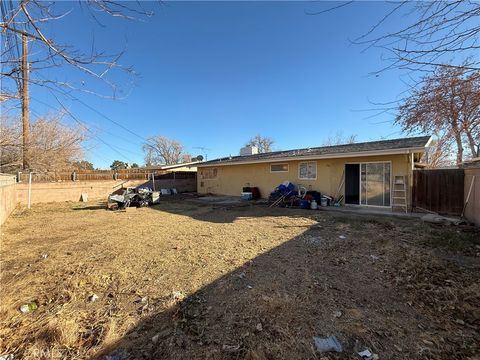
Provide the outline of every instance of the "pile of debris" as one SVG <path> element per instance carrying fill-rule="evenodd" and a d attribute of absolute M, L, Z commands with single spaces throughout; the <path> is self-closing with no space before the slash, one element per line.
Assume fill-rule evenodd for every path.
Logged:
<path fill-rule="evenodd" d="M 159 203 L 160 195 L 176 195 L 178 191 L 174 188 L 170 189 L 160 189 L 160 191 L 154 191 L 153 189 L 146 187 L 137 188 L 133 187 L 129 187 L 125 188 L 122 188 L 108 195 L 107 208 L 112 210 L 125 209 L 129 207 L 147 207 Z"/>
<path fill-rule="evenodd" d="M 298 186 L 289 181 L 285 181 L 285 182 L 276 187 L 270 194 L 268 201 L 269 207 L 298 207 L 304 209 L 317 209 L 321 206 L 341 206 L 343 199 L 343 195 L 336 198 L 323 194 L 323 195 L 318 191 L 308 190 L 304 187 L 299 185 Z"/>

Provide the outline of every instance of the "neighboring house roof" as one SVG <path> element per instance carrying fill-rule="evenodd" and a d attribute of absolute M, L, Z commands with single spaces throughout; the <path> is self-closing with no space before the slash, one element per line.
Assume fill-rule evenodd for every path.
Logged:
<path fill-rule="evenodd" d="M 142 169 L 155 170 L 166 170 L 178 168 L 183 167 L 196 167 L 199 162 L 200 161 L 195 161 L 193 162 L 181 163 L 169 165 L 162 164 L 164 165 L 158 165 L 148 166 L 142 167 Z"/>
<path fill-rule="evenodd" d="M 199 162 L 197 161 L 193 162 L 191 162 L 175 164 L 171 165 L 163 165 L 159 167 L 160 169 L 165 170 L 173 169 L 183 167 L 195 167 L 197 166 Z"/>
<path fill-rule="evenodd" d="M 275 162 L 293 160 L 310 160 L 326 158 L 337 158 L 359 156 L 386 155 L 423 152 L 431 140 L 430 136 L 404 138 L 340 145 L 279 151 L 252 155 L 226 157 L 204 162 L 197 165 L 197 167 L 241 164 L 246 163 Z"/>

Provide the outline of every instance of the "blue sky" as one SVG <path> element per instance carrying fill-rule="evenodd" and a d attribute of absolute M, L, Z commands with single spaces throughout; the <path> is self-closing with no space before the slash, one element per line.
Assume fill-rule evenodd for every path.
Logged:
<path fill-rule="evenodd" d="M 122 98 L 118 100 L 105 99 L 92 95 L 74 94 L 96 112 L 77 101 L 62 100 L 72 113 L 93 128 L 96 135 L 88 143 L 87 158 L 97 167 L 107 167 L 115 159 L 143 164 L 142 137 L 162 135 L 179 140 L 192 155 L 203 153 L 197 147 L 206 147 L 209 159 L 230 154 L 235 155 L 248 139 L 259 133 L 275 140 L 274 149 L 319 146 L 328 137 L 340 131 L 345 135 L 356 134 L 359 141 L 399 137 L 403 135 L 392 123 L 394 114 L 386 114 L 368 118 L 373 113 L 362 111 L 373 107 L 372 102 L 394 101 L 406 87 L 403 75 L 396 71 L 385 72 L 377 76 L 369 74 L 386 65 L 379 50 L 375 49 L 364 52 L 361 46 L 353 45 L 349 40 L 366 32 L 392 5 L 379 2 L 359 2 L 330 13 L 314 16 L 305 13 L 324 9 L 339 3 L 274 2 L 194 2 L 142 3 L 148 8 L 155 10 L 155 15 L 140 22 L 100 16 L 101 26 L 74 2 L 63 2 L 59 10 L 72 9 L 71 14 L 51 27 L 51 34 L 62 41 L 88 51 L 94 38 L 96 47 L 107 52 L 127 50 L 120 63 L 133 67 L 139 75 L 133 78 L 120 74 L 113 75 L 113 80 L 122 84 Z M 66 69 L 41 75 L 83 84 L 84 88 L 107 93 L 105 86 L 77 72 Z M 59 107 L 57 101 L 44 89 L 35 87 L 32 91 L 33 117 Z M 139 135 L 135 136 L 105 118 L 113 120 Z M 393 29 L 399 26 L 394 18 L 387 26 Z"/>

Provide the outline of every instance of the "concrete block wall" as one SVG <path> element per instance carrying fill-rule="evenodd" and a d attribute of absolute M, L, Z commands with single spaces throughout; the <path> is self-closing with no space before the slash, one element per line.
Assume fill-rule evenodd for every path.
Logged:
<path fill-rule="evenodd" d="M 86 193 L 89 200 L 106 200 L 109 194 L 120 187 L 135 187 L 144 186 L 153 187 L 152 181 L 138 180 L 119 180 L 117 181 L 111 180 L 105 181 L 82 181 L 74 182 L 70 181 L 58 182 L 36 182 L 32 183 L 31 194 L 31 204 L 55 202 L 75 201 L 80 201 L 81 194 Z M 24 206 L 28 205 L 28 183 L 21 183 L 15 184 L 11 175 L 7 181 L 0 183 L 0 225 L 4 223 L 18 203 Z M 192 192 L 196 191 L 197 185 L 196 179 L 165 179 L 155 180 L 155 189 L 158 190 L 162 188 L 176 188 L 178 192 Z"/>
<path fill-rule="evenodd" d="M 115 181 L 85 181 L 71 182 L 39 183 L 32 183 L 31 198 L 31 204 L 40 203 L 72 201 L 79 201 L 82 193 L 88 194 L 88 200 L 96 200 L 107 199 L 107 197 L 113 190 L 119 188 L 121 184 L 124 187 L 132 187 L 147 186 L 152 188 L 152 182 L 143 180 L 130 180 L 126 182 L 123 180 Z M 166 188 L 176 188 L 178 192 L 196 191 L 196 179 L 163 179 L 159 180 L 155 180 L 155 189 Z M 17 189 L 17 201 L 23 205 L 27 205 L 28 201 L 28 183 L 21 183 L 16 185 Z"/>
<path fill-rule="evenodd" d="M 85 181 L 73 182 L 37 183 L 32 183 L 31 198 L 31 204 L 54 202 L 79 201 L 82 193 L 86 193 L 89 200 L 95 200 L 106 199 L 116 186 L 123 184 L 124 187 L 129 186 L 137 186 L 146 182 L 143 180 L 132 180 L 127 182 L 121 181 L 112 181 Z M 17 189 L 17 201 L 23 205 L 27 205 L 28 201 L 28 183 L 20 183 L 16 185 Z"/>
<path fill-rule="evenodd" d="M 0 186 L 0 225 L 1 227 L 8 217 L 15 208 L 17 204 L 16 190 L 16 186 L 17 185 L 13 184 L 8 185 Z"/>

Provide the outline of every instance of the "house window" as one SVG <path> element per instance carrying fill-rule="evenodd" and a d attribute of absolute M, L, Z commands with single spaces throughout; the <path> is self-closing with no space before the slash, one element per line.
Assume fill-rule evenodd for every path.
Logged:
<path fill-rule="evenodd" d="M 288 172 L 289 170 L 289 165 L 287 164 L 271 164 L 270 167 L 270 171 L 273 172 Z"/>
<path fill-rule="evenodd" d="M 315 180 L 317 177 L 317 163 L 315 162 L 301 162 L 303 163 L 299 163 L 299 179 L 304 180 Z"/>
<path fill-rule="evenodd" d="M 205 168 L 200 171 L 200 178 L 203 179 L 216 179 L 217 177 L 218 169 L 216 168 Z"/>

